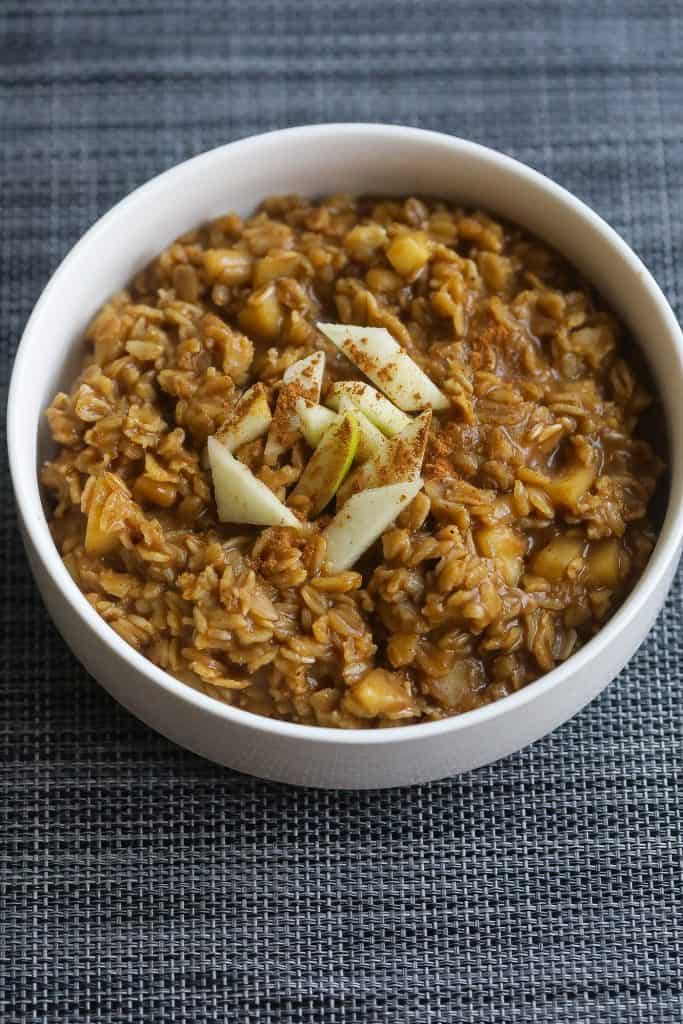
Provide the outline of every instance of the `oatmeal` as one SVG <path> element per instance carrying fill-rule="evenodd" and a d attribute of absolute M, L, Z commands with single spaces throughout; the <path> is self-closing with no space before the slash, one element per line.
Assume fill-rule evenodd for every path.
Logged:
<path fill-rule="evenodd" d="M 235 707 L 296 722 L 346 728 L 398 725 L 443 718 L 504 698 L 564 661 L 601 628 L 636 583 L 657 537 L 652 500 L 664 467 L 657 440 L 643 430 L 642 415 L 651 402 L 638 356 L 620 324 L 565 259 L 516 227 L 438 200 L 332 197 L 316 202 L 290 196 L 267 199 L 252 218 L 228 215 L 182 236 L 102 308 L 86 333 L 82 373 L 46 411 L 57 452 L 41 469 L 52 533 L 69 572 L 95 609 L 121 637 L 179 680 Z"/>

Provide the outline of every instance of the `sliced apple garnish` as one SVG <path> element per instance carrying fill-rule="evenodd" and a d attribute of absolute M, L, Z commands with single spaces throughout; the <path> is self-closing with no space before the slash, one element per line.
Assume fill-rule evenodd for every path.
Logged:
<path fill-rule="evenodd" d="M 408 426 L 399 434 L 385 442 L 384 446 L 370 459 L 362 464 L 358 468 L 344 483 L 338 492 L 338 502 L 340 506 L 350 499 L 352 495 L 365 490 L 404 481 L 410 481 L 420 476 L 425 453 L 432 413 L 430 409 L 409 422 Z"/>
<path fill-rule="evenodd" d="M 302 398 L 313 403 L 319 402 L 325 366 L 325 352 L 317 351 L 291 365 L 285 370 L 264 452 L 265 465 L 273 466 L 281 455 L 292 447 L 301 435 L 301 425 L 296 408 L 297 401 Z"/>
<path fill-rule="evenodd" d="M 299 417 L 302 433 L 306 441 L 311 447 L 316 448 L 324 435 L 331 425 L 337 421 L 338 417 L 337 413 L 320 404 L 310 403 L 302 397 L 296 404 L 296 412 Z"/>
<path fill-rule="evenodd" d="M 296 407 L 299 417 L 304 438 L 311 447 L 317 448 L 324 434 L 332 424 L 338 422 L 344 413 L 352 413 L 358 425 L 359 437 L 355 459 L 362 462 L 376 455 L 387 442 L 385 437 L 347 397 L 342 396 L 337 414 L 324 406 L 308 404 L 305 399 L 300 399 Z"/>
<path fill-rule="evenodd" d="M 318 329 L 334 344 L 379 388 L 404 412 L 418 411 L 429 406 L 437 410 L 449 408 L 449 400 L 405 351 L 385 328 L 323 323 L 317 323 Z"/>
<path fill-rule="evenodd" d="M 346 413 L 352 413 L 357 421 L 359 432 L 359 438 L 356 459 L 362 462 L 375 457 L 387 447 L 388 441 L 378 428 L 358 409 L 348 397 L 342 396 L 339 406 L 339 413 L 342 415 Z"/>
<path fill-rule="evenodd" d="M 325 352 L 317 351 L 291 364 L 283 373 L 283 380 L 286 384 L 298 383 L 306 393 L 306 397 L 314 401 L 319 401 L 325 367 Z"/>
<path fill-rule="evenodd" d="M 400 432 L 410 423 L 410 418 L 383 395 L 370 385 L 361 382 L 351 381 L 341 381 L 334 384 L 326 401 L 331 408 L 338 410 L 342 397 L 348 397 L 359 410 L 384 434 L 390 437 Z"/>
<path fill-rule="evenodd" d="M 223 522 L 264 526 L 289 526 L 299 530 L 301 524 L 291 510 L 281 503 L 274 493 L 243 464 L 238 461 L 215 437 L 209 437 L 207 447 L 219 519 Z"/>
<path fill-rule="evenodd" d="M 222 426 L 215 436 L 216 440 L 226 447 L 228 451 L 233 452 L 242 445 L 251 442 L 266 433 L 272 421 L 272 416 L 268 403 L 264 386 L 260 382 L 248 390 L 240 399 L 230 420 Z"/>
<path fill-rule="evenodd" d="M 305 468 L 290 498 L 303 496 L 309 499 L 308 511 L 310 516 L 315 516 L 323 510 L 335 494 L 351 466 L 358 446 L 359 430 L 355 415 L 346 413 L 327 430 L 314 453 Z"/>
<path fill-rule="evenodd" d="M 413 481 L 399 483 L 367 490 L 353 496 L 335 516 L 323 533 L 327 543 L 326 556 L 326 568 L 331 574 L 350 569 L 391 524 L 421 489 L 423 481 L 418 479 Z"/>

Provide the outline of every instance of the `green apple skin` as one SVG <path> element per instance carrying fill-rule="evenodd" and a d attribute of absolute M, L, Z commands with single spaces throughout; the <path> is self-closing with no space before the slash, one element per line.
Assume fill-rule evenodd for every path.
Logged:
<path fill-rule="evenodd" d="M 427 410 L 410 422 L 408 426 L 399 434 L 387 441 L 382 449 L 372 458 L 360 465 L 354 473 L 345 480 L 337 495 L 337 503 L 339 508 L 354 494 L 367 489 L 414 479 L 420 476 L 428 438 L 432 414 L 431 410 Z"/>
<path fill-rule="evenodd" d="M 340 381 L 334 384 L 326 400 L 327 404 L 334 409 L 339 410 L 342 397 L 348 397 L 353 403 L 384 435 L 391 437 L 407 427 L 411 419 L 372 386 L 359 381 Z"/>
<path fill-rule="evenodd" d="M 338 403 L 338 414 L 325 406 L 308 404 L 305 399 L 299 399 L 296 408 L 304 438 L 311 447 L 317 448 L 324 434 L 332 424 L 339 421 L 341 415 L 348 412 L 353 413 L 359 428 L 359 441 L 355 460 L 362 462 L 375 456 L 387 443 L 385 436 L 358 408 L 346 395 L 342 395 Z"/>
<path fill-rule="evenodd" d="M 367 417 L 364 413 L 357 408 L 348 396 L 344 395 L 340 398 L 339 409 L 339 414 L 352 413 L 355 417 L 359 430 L 359 438 L 355 461 L 362 462 L 372 458 L 378 457 L 379 453 L 384 450 L 388 442 L 382 433 Z"/>
<path fill-rule="evenodd" d="M 309 516 L 314 517 L 324 509 L 334 496 L 352 464 L 358 446 L 359 430 L 355 415 L 347 413 L 328 429 L 306 466 L 291 496 L 306 496 L 309 500 Z"/>

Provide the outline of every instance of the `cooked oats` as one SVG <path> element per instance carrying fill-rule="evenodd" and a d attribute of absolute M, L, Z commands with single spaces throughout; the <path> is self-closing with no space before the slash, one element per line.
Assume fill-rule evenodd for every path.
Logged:
<path fill-rule="evenodd" d="M 664 441 L 642 430 L 641 415 L 651 402 L 641 364 L 620 323 L 561 256 L 514 226 L 437 200 L 330 197 L 318 202 L 287 195 L 268 199 L 248 220 L 230 214 L 179 238 L 100 311 L 87 331 L 83 369 L 67 393 L 59 393 L 46 412 L 57 452 L 42 470 L 54 539 L 70 573 L 97 612 L 130 644 L 178 679 L 236 707 L 295 722 L 348 728 L 398 725 L 462 713 L 515 692 L 570 656 L 601 627 L 633 587 L 648 558 L 656 536 L 653 496 L 664 468 Z M 451 408 L 432 417 L 423 468 L 424 488 L 353 570 L 326 573 L 324 530 L 332 511 L 308 521 L 305 501 L 293 502 L 302 528 L 231 526 L 218 522 L 205 449 L 207 437 L 225 430 L 245 389 L 259 381 L 272 411 L 288 366 L 317 349 L 326 352 L 323 400 L 335 381 L 359 378 L 356 370 L 316 328 L 318 319 L 386 328 L 448 398 Z M 311 451 L 297 434 L 266 460 L 263 436 L 242 445 L 237 457 L 285 502 L 301 476 Z"/>

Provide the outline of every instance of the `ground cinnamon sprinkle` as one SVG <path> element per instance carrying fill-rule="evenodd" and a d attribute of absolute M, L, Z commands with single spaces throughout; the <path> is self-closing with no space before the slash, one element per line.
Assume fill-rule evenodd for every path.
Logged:
<path fill-rule="evenodd" d="M 395 379 L 396 371 L 396 364 L 392 362 L 378 368 L 375 372 L 379 380 L 388 383 Z"/>
<path fill-rule="evenodd" d="M 351 342 L 347 344 L 349 356 L 358 368 L 369 377 L 374 373 L 384 374 L 386 371 L 375 363 L 368 355 L 366 350 Z"/>
<path fill-rule="evenodd" d="M 271 429 L 273 438 L 280 444 L 290 448 L 299 435 L 299 430 L 291 425 L 295 419 L 297 402 L 303 398 L 308 398 L 311 391 L 298 381 L 293 381 L 289 383 L 284 383 L 279 390 L 274 409 Z"/>
<path fill-rule="evenodd" d="M 632 588 L 648 559 L 657 531 L 656 496 L 665 454 L 646 433 L 647 375 L 622 326 L 563 258 L 514 226 L 439 200 L 336 197 L 315 202 L 289 196 L 268 198 L 251 218 L 224 217 L 184 234 L 104 306 L 86 332 L 83 367 L 68 392 L 57 394 L 47 413 L 57 451 L 41 471 L 53 536 L 71 574 L 99 614 L 128 642 L 178 679 L 236 707 L 298 722 L 339 727 L 385 727 L 455 715 L 511 694 L 571 655 L 600 628 Z M 335 511 L 334 501 L 317 516 L 308 495 L 293 493 L 313 455 L 296 425 L 298 399 L 317 400 L 317 372 L 308 365 L 298 381 L 282 382 L 288 366 L 319 349 L 327 353 L 322 402 L 336 381 L 352 381 L 351 394 L 364 394 L 354 366 L 314 327 L 318 320 L 385 328 L 451 402 L 412 441 L 388 442 L 390 456 L 379 467 L 380 484 L 412 477 L 419 462 L 425 487 L 350 572 L 326 573 L 324 528 Z M 243 445 L 234 453 L 301 518 L 301 529 L 234 526 L 218 522 L 205 452 L 207 437 L 226 430 L 246 389 L 260 385 L 273 415 L 270 434 Z M 377 385 L 394 379 L 395 361 L 379 368 L 357 344 L 352 359 Z"/>

